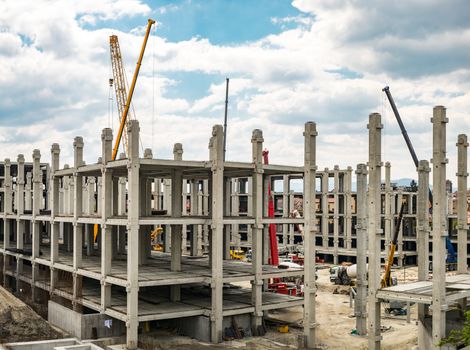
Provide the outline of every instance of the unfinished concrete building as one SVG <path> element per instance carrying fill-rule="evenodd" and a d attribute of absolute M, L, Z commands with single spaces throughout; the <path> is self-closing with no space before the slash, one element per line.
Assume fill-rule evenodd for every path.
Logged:
<path fill-rule="evenodd" d="M 129 153 L 127 158 L 111 161 L 112 132 L 104 128 L 102 135 L 102 152 L 97 163 L 87 165 L 83 162 L 84 142 L 79 136 L 74 141 L 74 165 L 60 167 L 60 147 L 56 144 L 51 145 L 51 166 L 40 163 L 40 151 L 33 150 L 33 163 L 25 163 L 22 154 L 14 165 L 8 160 L 4 161 L 1 191 L 0 282 L 23 296 L 48 307 L 50 316 L 57 322 L 73 318 L 67 329 L 84 337 L 81 327 L 86 316 L 97 329 L 98 336 L 126 333 L 128 348 L 137 348 L 139 328 L 152 322 L 175 325 L 185 334 L 220 343 L 225 328 L 233 318 L 253 334 L 263 334 L 263 316 L 268 310 L 304 305 L 304 330 L 306 347 L 315 345 L 315 259 L 305 259 L 305 269 L 281 270 L 269 265 L 268 225 L 276 224 L 280 245 L 285 249 L 302 242 L 305 257 L 320 256 L 333 263 L 358 258 L 358 294 L 355 313 L 360 334 L 368 332 L 370 349 L 380 349 L 380 321 L 381 301 L 401 300 L 419 303 L 420 343 L 427 348 L 445 336 L 446 312 L 449 305 L 457 300 L 464 308 L 468 290 L 467 262 L 469 257 L 466 186 L 467 170 L 466 135 L 458 135 L 458 213 L 450 213 L 449 197 L 445 189 L 445 108 L 435 108 L 433 165 L 439 164 L 435 172 L 435 184 L 432 244 L 433 284 L 429 279 L 429 244 L 426 206 L 430 167 L 424 160 L 419 164 L 419 192 L 395 190 L 391 183 L 391 165 L 385 163 L 385 181 L 382 185 L 381 158 L 380 115 L 372 114 L 369 122 L 370 142 L 369 167 L 358 165 L 356 173 L 357 192 L 352 192 L 353 168 L 317 171 L 315 159 L 315 123 L 305 124 L 304 166 L 265 165 L 262 161 L 263 139 L 261 130 L 253 131 L 251 163 L 223 161 L 223 129 L 216 125 L 209 141 L 209 161 L 184 161 L 182 144 L 175 144 L 173 160 L 154 159 L 150 150 L 139 156 L 139 124 L 133 120 L 129 125 Z M 420 283 L 380 289 L 380 263 L 386 255 L 399 207 L 403 202 L 407 203 L 406 223 L 399 236 L 397 264 L 418 262 Z M 304 280 L 303 297 L 276 294 L 265 291 L 269 278 L 298 277 Z M 445 279 L 445 236 L 455 231 L 453 241 L 458 247 L 458 275 Z M 230 249 L 252 249 L 251 263 L 230 260 Z M 274 189 L 275 217 L 267 217 L 267 183 Z M 364 236 L 369 233 L 369 282 L 366 281 L 366 242 Z M 251 288 L 234 288 L 233 283 L 251 282 Z M 156 243 L 161 244 L 162 252 L 153 251 Z M 108 330 L 98 326 L 107 320 Z M 292 218 L 292 212 L 299 209 L 301 213 Z M 157 226 L 165 229 L 155 236 Z M 302 231 L 295 231 L 297 225 L 303 225 Z M 366 303 L 369 321 L 366 325 Z"/>
<path fill-rule="evenodd" d="M 180 322 L 180 329 L 187 334 L 215 342 L 222 341 L 224 329 L 233 317 L 253 334 L 261 334 L 263 330 L 263 314 L 269 310 L 305 304 L 304 326 L 306 346 L 314 347 L 315 311 L 314 259 L 306 260 L 305 269 L 281 270 L 263 263 L 263 229 L 271 223 L 304 225 L 305 232 L 314 232 L 313 219 L 314 198 L 312 188 L 306 185 L 304 194 L 305 218 L 266 218 L 263 184 L 268 177 L 303 173 L 308 183 L 315 183 L 315 147 L 316 127 L 314 123 L 305 124 L 305 165 L 300 167 L 262 164 L 263 136 L 261 130 L 254 130 L 252 140 L 252 162 L 223 162 L 223 131 L 221 126 L 214 126 L 210 140 L 208 161 L 182 160 L 182 146 L 175 144 L 175 160 L 155 160 L 147 149 L 143 158 L 139 157 L 139 123 L 132 120 L 128 126 L 129 144 L 128 158 L 111 161 L 112 133 L 109 128 L 102 131 L 102 153 L 97 163 L 86 165 L 83 160 L 84 142 L 80 136 L 73 141 L 74 161 L 72 166 L 60 166 L 60 149 L 58 143 L 51 146 L 50 178 L 45 183 L 38 149 L 33 151 L 33 164 L 26 177 L 32 181 L 31 189 L 25 187 L 25 167 L 22 156 L 18 157 L 17 172 L 12 179 L 10 165 L 7 160 L 1 194 L 3 229 L 1 243 L 1 270 L 3 284 L 35 302 L 49 305 L 59 319 L 64 320 L 87 314 L 101 314 L 108 322 L 108 328 L 125 328 L 128 349 L 138 347 L 139 325 L 153 321 Z M 251 226 L 252 263 L 233 261 L 225 253 L 231 226 L 242 224 Z M 252 185 L 250 202 L 251 216 L 230 215 L 230 190 L 231 178 L 250 177 Z M 295 276 L 304 279 L 303 297 L 269 293 L 264 290 L 268 279 Z M 152 253 L 151 232 L 158 226 L 167 226 L 166 252 Z M 192 233 L 187 243 L 194 256 L 205 250 L 209 252 L 209 258 L 191 259 L 182 255 L 183 233 L 187 231 Z M 189 214 L 186 209 L 186 185 L 189 181 L 193 194 Z M 231 288 L 229 283 L 251 281 L 251 288 Z M 312 239 L 304 242 L 305 253 L 314 256 Z M 208 242 L 200 239 L 203 228 L 210 228 Z M 160 194 L 162 186 L 167 186 L 171 195 L 164 199 Z M 80 326 L 71 323 L 71 331 Z"/>
<path fill-rule="evenodd" d="M 420 160 L 418 170 L 419 185 L 417 207 L 418 282 L 382 288 L 380 283 L 381 275 L 380 263 L 381 249 L 380 243 L 382 230 L 380 220 L 382 210 L 379 190 L 381 174 L 381 115 L 376 113 L 369 116 L 369 177 L 367 211 L 368 229 L 368 295 L 367 300 L 369 349 L 380 349 L 381 339 L 381 303 L 396 300 L 418 304 L 418 349 L 439 349 L 441 340 L 449 336 L 449 331 L 463 325 L 463 312 L 468 309 L 467 299 L 470 295 L 470 278 L 467 261 L 468 237 L 467 212 L 467 137 L 463 134 L 459 135 L 457 143 L 458 151 L 458 214 L 457 218 L 458 242 L 458 275 L 446 275 L 446 240 L 449 234 L 448 223 L 448 203 L 446 191 L 446 127 L 447 120 L 445 107 L 438 106 L 432 111 L 433 137 L 432 170 L 433 181 L 432 196 L 432 230 L 429 221 L 430 208 L 429 175 L 431 169 L 427 160 Z M 356 315 L 363 327 L 365 322 L 364 297 L 359 299 L 361 312 Z M 432 278 L 429 274 L 429 260 L 430 256 L 432 261 Z M 365 270 L 365 259 L 361 257 L 362 270 Z M 432 251 L 429 255 L 429 241 L 432 241 Z M 360 249 L 361 256 L 366 254 L 365 249 Z M 360 288 L 365 289 L 365 285 L 359 284 Z"/>

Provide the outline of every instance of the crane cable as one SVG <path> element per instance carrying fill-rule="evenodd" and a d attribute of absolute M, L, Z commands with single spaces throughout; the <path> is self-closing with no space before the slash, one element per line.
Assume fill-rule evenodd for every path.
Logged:
<path fill-rule="evenodd" d="M 155 60 L 156 48 L 156 38 L 157 40 L 156 30 L 157 24 L 155 24 L 153 41 L 152 50 L 152 129 L 151 142 L 152 152 L 154 149 L 154 138 L 155 116 L 155 68 L 155 64 L 156 58 Z"/>

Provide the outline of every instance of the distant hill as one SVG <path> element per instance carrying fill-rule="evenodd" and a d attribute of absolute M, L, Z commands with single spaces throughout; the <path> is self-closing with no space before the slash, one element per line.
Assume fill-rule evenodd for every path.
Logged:
<path fill-rule="evenodd" d="M 414 179 L 410 178 L 399 178 L 401 179 L 397 179 L 391 180 L 391 183 L 395 183 L 398 187 L 405 186 L 409 186 L 411 181 Z M 352 185 L 352 191 L 356 191 L 357 188 L 356 183 L 357 182 L 353 182 Z M 416 178 L 415 181 L 417 182 Z"/>
<path fill-rule="evenodd" d="M 400 178 L 402 179 L 392 180 L 391 181 L 392 183 L 396 183 L 397 186 L 409 186 L 411 181 L 414 179 L 408 178 Z M 416 182 L 418 181 L 416 180 L 415 180 Z"/>

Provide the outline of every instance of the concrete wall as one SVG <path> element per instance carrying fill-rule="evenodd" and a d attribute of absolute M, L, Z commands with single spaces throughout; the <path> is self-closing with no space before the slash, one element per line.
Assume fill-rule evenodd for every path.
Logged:
<path fill-rule="evenodd" d="M 77 345 L 78 341 L 73 338 L 69 338 L 65 339 L 51 340 L 41 341 L 25 342 L 11 343 L 5 344 L 5 347 L 0 346 L 0 349 L 21 350 L 52 350 L 58 347 L 70 346 Z"/>
<path fill-rule="evenodd" d="M 79 339 L 93 339 L 93 328 L 97 328 L 97 334 L 98 338 L 115 336 L 119 336 L 125 334 L 125 325 L 122 321 L 114 319 L 104 314 L 81 314 L 74 311 L 53 301 L 49 301 L 48 306 L 48 321 L 55 326 L 64 330 Z M 105 326 L 105 320 L 112 320 L 112 324 L 109 328 Z"/>
<path fill-rule="evenodd" d="M 203 342 L 210 342 L 210 319 L 206 316 L 197 316 L 193 317 L 170 320 L 168 321 L 167 325 L 177 328 L 179 334 L 191 337 Z M 243 328 L 246 334 L 248 331 L 251 335 L 251 315 L 247 314 L 243 315 L 232 316 L 238 326 Z M 232 317 L 223 317 L 223 330 L 232 326 Z"/>

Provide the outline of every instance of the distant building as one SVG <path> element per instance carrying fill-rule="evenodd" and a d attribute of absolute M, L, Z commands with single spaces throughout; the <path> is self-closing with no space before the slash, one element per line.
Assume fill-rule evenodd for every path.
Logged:
<path fill-rule="evenodd" d="M 454 192 L 452 190 L 452 182 L 450 180 L 446 180 L 446 192 L 450 193 Z"/>

